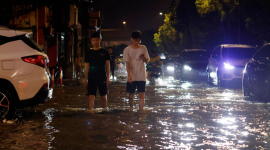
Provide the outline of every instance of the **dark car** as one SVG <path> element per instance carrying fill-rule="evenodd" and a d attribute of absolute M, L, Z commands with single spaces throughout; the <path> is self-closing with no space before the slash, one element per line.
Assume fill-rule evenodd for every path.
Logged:
<path fill-rule="evenodd" d="M 162 74 L 166 76 L 174 76 L 174 66 L 175 62 L 179 60 L 179 54 L 171 54 L 167 56 L 165 60 L 163 60 L 162 70 Z"/>
<path fill-rule="evenodd" d="M 269 44 L 265 44 L 250 60 L 246 65 L 244 70 L 244 74 L 242 82 L 244 94 L 244 96 L 248 96 L 252 98 L 265 97 L 268 101 L 270 98 L 270 49 L 270 42 Z"/>
<path fill-rule="evenodd" d="M 174 67 L 175 69 L 175 71 L 174 76 L 175 80 L 189 80 L 202 79 L 206 79 L 206 68 L 209 56 L 210 56 L 209 52 L 205 50 L 201 49 L 186 49 L 180 53 L 180 57 L 179 61 L 176 62 Z"/>

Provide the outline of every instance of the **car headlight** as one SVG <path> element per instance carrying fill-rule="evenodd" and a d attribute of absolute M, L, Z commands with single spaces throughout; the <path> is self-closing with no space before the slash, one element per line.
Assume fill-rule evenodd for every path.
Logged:
<path fill-rule="evenodd" d="M 174 67 L 172 66 L 167 66 L 167 70 L 172 71 L 174 71 Z"/>
<path fill-rule="evenodd" d="M 234 66 L 231 65 L 227 63 L 224 63 L 225 70 L 226 69 L 230 69 L 228 70 L 234 69 Z"/>
<path fill-rule="evenodd" d="M 192 69 L 192 68 L 186 65 L 184 66 L 184 70 L 191 71 Z"/>

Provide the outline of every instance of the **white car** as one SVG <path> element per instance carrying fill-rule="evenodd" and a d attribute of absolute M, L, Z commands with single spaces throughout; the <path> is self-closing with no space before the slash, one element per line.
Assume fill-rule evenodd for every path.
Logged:
<path fill-rule="evenodd" d="M 258 50 L 254 47 L 249 45 L 235 44 L 223 44 L 216 47 L 215 47 L 208 61 L 207 70 L 207 80 L 209 84 L 215 83 L 219 86 L 221 86 L 230 81 L 235 81 L 241 83 L 243 75 L 244 66 L 252 57 L 257 51 Z"/>
<path fill-rule="evenodd" d="M 20 108 L 37 105 L 52 97 L 52 90 L 49 86 L 50 82 L 49 74 L 46 69 L 46 65 L 48 61 L 48 56 L 44 54 L 38 45 L 29 37 L 29 33 L 20 31 L 10 30 L 7 28 L 0 27 L 0 119 L 14 117 L 15 111 Z"/>

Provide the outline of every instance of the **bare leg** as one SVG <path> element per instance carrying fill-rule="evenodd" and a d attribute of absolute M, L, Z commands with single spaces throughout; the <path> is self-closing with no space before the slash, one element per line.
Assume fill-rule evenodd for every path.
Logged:
<path fill-rule="evenodd" d="M 144 106 L 145 100 L 145 93 L 143 92 L 139 92 L 139 110 L 142 111 Z"/>
<path fill-rule="evenodd" d="M 103 95 L 105 96 L 101 96 L 102 102 L 102 108 L 106 108 L 107 106 L 107 95 Z"/>
<path fill-rule="evenodd" d="M 89 95 L 89 109 L 93 109 L 94 107 L 94 105 L 95 95 Z"/>
<path fill-rule="evenodd" d="M 133 109 L 133 105 L 134 97 L 135 93 L 129 93 L 129 97 L 130 109 Z"/>

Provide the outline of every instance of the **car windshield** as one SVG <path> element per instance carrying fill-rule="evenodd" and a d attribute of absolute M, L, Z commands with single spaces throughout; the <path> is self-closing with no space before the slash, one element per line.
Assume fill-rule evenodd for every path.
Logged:
<path fill-rule="evenodd" d="M 181 57 L 182 57 L 183 60 L 188 61 L 207 61 L 209 57 L 208 53 L 205 51 L 195 51 L 191 52 L 184 52 Z"/>
<path fill-rule="evenodd" d="M 222 54 L 223 58 L 235 59 L 248 58 L 252 58 L 252 57 L 256 52 L 257 50 L 254 48 L 241 48 L 237 47 L 237 48 L 232 47 L 230 48 L 223 48 L 222 50 Z"/>
<path fill-rule="evenodd" d="M 181 58 L 178 57 L 172 57 L 168 58 L 166 62 L 171 63 L 173 63 L 179 59 Z"/>

